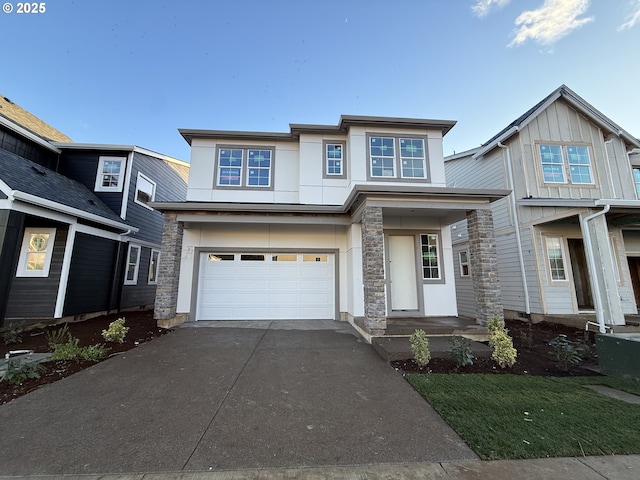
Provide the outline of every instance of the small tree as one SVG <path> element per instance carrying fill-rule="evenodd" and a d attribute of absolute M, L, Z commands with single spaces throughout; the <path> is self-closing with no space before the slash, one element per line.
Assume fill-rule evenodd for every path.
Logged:
<path fill-rule="evenodd" d="M 422 367 L 426 366 L 429 362 L 431 357 L 429 349 L 429 344 L 428 339 L 425 332 L 421 329 L 417 329 L 410 337 L 410 344 L 415 360 L 418 365 Z"/>

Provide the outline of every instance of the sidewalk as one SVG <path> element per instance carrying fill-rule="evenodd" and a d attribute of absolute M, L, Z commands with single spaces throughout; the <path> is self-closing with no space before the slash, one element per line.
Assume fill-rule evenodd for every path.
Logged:
<path fill-rule="evenodd" d="M 429 463 L 382 464 L 378 465 L 305 468 L 264 469 L 206 472 L 192 472 L 86 475 L 58 475 L 54 477 L 66 480 L 259 480 L 281 479 L 312 480 L 459 480 L 514 480 L 638 480 L 640 470 L 640 454 L 630 456 L 600 456 L 596 457 L 493 461 L 489 462 L 477 461 Z M 0 480 L 50 480 L 52 476 L 0 476 Z"/>

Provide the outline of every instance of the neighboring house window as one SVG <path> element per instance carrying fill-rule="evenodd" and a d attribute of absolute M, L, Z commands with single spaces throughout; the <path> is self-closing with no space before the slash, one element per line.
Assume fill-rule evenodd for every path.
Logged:
<path fill-rule="evenodd" d="M 368 135 L 369 173 L 370 179 L 412 179 L 427 180 L 426 138 L 406 137 L 380 136 Z"/>
<path fill-rule="evenodd" d="M 438 236 L 435 234 L 421 234 L 421 253 L 423 274 L 423 278 L 432 280 L 436 279 L 440 279 L 439 256 L 438 245 Z"/>
<path fill-rule="evenodd" d="M 19 277 L 48 277 L 51 262 L 56 230 L 55 228 L 26 228 L 24 235 L 21 250 L 18 268 L 16 274 Z"/>
<path fill-rule="evenodd" d="M 114 192 L 122 191 L 122 188 L 124 181 L 126 158 L 122 157 L 100 157 L 96 179 L 95 191 Z"/>
<path fill-rule="evenodd" d="M 566 272 L 564 254 L 562 246 L 562 239 L 558 237 L 546 237 L 546 246 L 549 263 L 550 272 L 552 281 L 563 281 L 567 280 L 567 276 Z"/>
<path fill-rule="evenodd" d="M 158 272 L 159 261 L 160 251 L 152 249 L 150 259 L 149 269 L 148 284 L 157 284 Z"/>
<path fill-rule="evenodd" d="M 468 251 L 464 250 L 466 251 L 460 251 L 459 254 L 459 258 L 460 276 L 463 277 L 469 277 L 470 275 L 469 270 Z"/>
<path fill-rule="evenodd" d="M 585 146 L 565 145 L 567 146 L 555 145 L 539 145 L 543 179 L 546 183 L 594 184 L 590 158 L 588 148 Z"/>
<path fill-rule="evenodd" d="M 274 150 L 271 148 L 257 148 L 219 147 L 217 155 L 217 178 L 216 185 L 223 187 L 252 188 L 258 188 L 273 189 L 272 180 L 273 172 Z"/>
<path fill-rule="evenodd" d="M 640 199 L 640 168 L 633 168 L 633 177 L 635 185 L 636 190 L 637 198 Z"/>
<path fill-rule="evenodd" d="M 346 142 L 334 141 L 323 141 L 324 161 L 323 163 L 324 167 L 323 174 L 324 178 L 346 178 L 345 161 Z"/>
<path fill-rule="evenodd" d="M 141 249 L 141 247 L 137 245 L 130 244 L 128 249 L 125 282 L 124 280 L 125 285 L 133 285 L 137 284 Z"/>
<path fill-rule="evenodd" d="M 135 202 L 139 204 L 148 208 L 152 208 L 148 204 L 153 201 L 155 197 L 156 183 L 154 182 L 144 175 L 140 173 L 138 173 L 136 185 L 135 198 Z"/>

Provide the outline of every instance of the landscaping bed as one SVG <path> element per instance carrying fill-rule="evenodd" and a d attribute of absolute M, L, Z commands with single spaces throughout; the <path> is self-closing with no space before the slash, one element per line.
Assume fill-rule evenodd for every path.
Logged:
<path fill-rule="evenodd" d="M 516 363 L 511 367 L 502 369 L 490 358 L 475 358 L 473 365 L 458 367 L 454 358 L 432 358 L 425 367 L 419 367 L 413 359 L 398 360 L 390 362 L 393 367 L 400 371 L 407 373 L 471 373 L 486 374 L 490 373 L 544 376 L 592 376 L 597 375 L 598 365 L 594 341 L 594 333 L 558 324 L 547 322 L 532 324 L 524 321 L 506 320 L 505 324 L 509 334 L 513 339 L 513 344 L 517 351 Z M 560 335 L 566 335 L 566 338 L 575 344 L 588 346 L 588 352 L 579 364 L 571 364 L 565 367 L 559 364 L 558 360 L 548 342 Z"/>
<path fill-rule="evenodd" d="M 98 344 L 104 344 L 108 349 L 106 358 L 131 349 L 166 333 L 170 330 L 158 328 L 154 319 L 152 311 L 134 311 L 102 316 L 84 321 L 52 326 L 26 331 L 21 334 L 22 340 L 18 343 L 6 345 L 0 340 L 0 354 L 3 358 L 8 351 L 15 350 L 32 350 L 37 353 L 51 351 L 47 341 L 47 333 L 58 331 L 67 326 L 69 334 L 78 339 L 78 346 L 83 347 Z M 0 405 L 32 391 L 43 385 L 53 382 L 96 364 L 96 361 L 82 360 L 65 360 L 43 362 L 44 371 L 40 373 L 40 378 L 29 379 L 16 386 L 4 380 L 0 382 Z M 129 328 L 123 343 L 111 342 L 106 342 L 102 336 L 102 331 L 108 329 L 109 324 L 120 317 L 126 318 L 125 326 Z"/>

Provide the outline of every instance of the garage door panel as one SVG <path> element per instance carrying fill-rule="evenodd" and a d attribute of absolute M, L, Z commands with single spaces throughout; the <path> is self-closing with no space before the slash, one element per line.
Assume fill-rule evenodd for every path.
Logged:
<path fill-rule="evenodd" d="M 244 254 L 239 252 L 234 254 L 219 254 L 213 255 L 206 253 L 201 254 L 196 316 L 198 320 L 243 320 L 268 319 L 335 319 L 335 278 L 333 254 Z M 240 258 L 264 258 L 264 261 L 242 260 Z"/>

